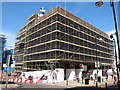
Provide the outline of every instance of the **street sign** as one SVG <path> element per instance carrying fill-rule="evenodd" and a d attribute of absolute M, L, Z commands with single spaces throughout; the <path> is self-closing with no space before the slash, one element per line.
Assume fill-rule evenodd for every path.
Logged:
<path fill-rule="evenodd" d="M 87 65 L 80 64 L 80 71 L 87 71 Z"/>
<path fill-rule="evenodd" d="M 80 69 L 83 69 L 84 65 L 83 67 L 83 64 L 80 64 Z"/>
<path fill-rule="evenodd" d="M 5 64 L 3 64 L 3 67 L 7 67 L 7 65 Z"/>
<path fill-rule="evenodd" d="M 11 64 L 11 67 L 15 67 L 15 64 Z"/>
<path fill-rule="evenodd" d="M 98 68 L 100 67 L 100 65 L 99 61 L 95 61 L 95 67 Z"/>

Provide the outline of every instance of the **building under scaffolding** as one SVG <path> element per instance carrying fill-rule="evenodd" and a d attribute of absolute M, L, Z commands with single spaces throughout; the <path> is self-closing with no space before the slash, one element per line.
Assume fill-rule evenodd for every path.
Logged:
<path fill-rule="evenodd" d="M 47 13 L 40 17 L 39 14 L 34 14 L 28 18 L 28 23 L 20 29 L 20 31 L 19 35 L 16 39 L 18 40 L 15 45 L 15 54 L 16 66 L 16 70 L 20 69 L 24 71 L 43 70 L 50 69 L 51 64 L 55 64 L 53 66 L 56 68 L 65 68 L 63 69 L 70 68 L 74 68 L 78 69 L 81 63 L 82 64 L 87 65 L 88 69 L 92 69 L 95 68 L 95 63 L 96 61 L 100 63 L 100 68 L 111 68 L 112 65 L 114 60 L 113 57 L 113 47 L 112 42 L 109 38 L 107 34 L 93 26 L 74 15 L 65 10 L 60 7 L 57 6 Z M 103 40 L 101 41 L 98 39 L 102 38 Z"/>

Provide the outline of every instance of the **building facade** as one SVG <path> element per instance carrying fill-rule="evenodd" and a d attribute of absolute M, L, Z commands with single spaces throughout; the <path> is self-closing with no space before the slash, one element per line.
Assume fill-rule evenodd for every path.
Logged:
<path fill-rule="evenodd" d="M 5 51 L 5 58 L 3 64 L 3 72 L 7 72 L 8 68 L 7 64 L 8 66 L 8 54 L 10 56 L 9 67 L 9 72 L 13 72 L 13 69 L 15 65 L 14 58 L 13 54 L 14 56 L 14 49 L 12 48 L 6 48 Z"/>
<path fill-rule="evenodd" d="M 114 61 L 113 56 L 113 45 L 111 44 L 112 40 L 110 40 L 107 34 L 93 26 L 67 11 L 57 6 L 47 13 L 40 17 L 39 16 L 38 14 L 34 14 L 28 18 L 28 23 L 20 29 L 20 31 L 19 35 L 16 39 L 18 40 L 15 45 L 15 52 L 16 68 L 26 71 L 38 70 L 51 69 L 51 64 L 54 64 L 55 68 L 76 68 L 76 69 L 80 68 L 80 64 L 88 65 L 87 66 L 88 69 L 94 69 L 95 67 L 95 63 L 99 61 L 100 67 L 98 68 L 111 68 L 113 61 Z M 99 39 L 102 38 L 102 40 Z"/>
<path fill-rule="evenodd" d="M 0 66 L 1 68 L 3 64 L 1 63 L 5 61 L 5 54 L 4 56 L 5 51 L 5 47 L 6 39 L 5 35 L 0 34 Z M 1 69 L 0 68 L 0 70 L 1 70 Z"/>

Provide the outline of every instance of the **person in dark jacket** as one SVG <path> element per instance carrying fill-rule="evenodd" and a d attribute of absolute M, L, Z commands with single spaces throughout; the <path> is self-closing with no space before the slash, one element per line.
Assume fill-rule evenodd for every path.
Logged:
<path fill-rule="evenodd" d="M 116 84 L 117 82 L 117 78 L 114 74 L 114 80 L 113 84 Z"/>
<path fill-rule="evenodd" d="M 108 74 L 106 74 L 106 80 L 108 80 Z"/>
<path fill-rule="evenodd" d="M 77 78 L 76 77 L 78 84 L 80 80 L 78 75 Z"/>
<path fill-rule="evenodd" d="M 28 78 L 30 80 L 32 80 L 33 76 L 30 75 Z"/>

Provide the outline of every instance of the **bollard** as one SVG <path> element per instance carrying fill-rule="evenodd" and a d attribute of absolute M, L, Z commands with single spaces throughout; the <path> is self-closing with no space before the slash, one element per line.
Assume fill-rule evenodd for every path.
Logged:
<path fill-rule="evenodd" d="M 107 81 L 105 84 L 107 90 Z"/>
<path fill-rule="evenodd" d="M 96 82 L 96 88 L 98 88 L 98 82 Z"/>
<path fill-rule="evenodd" d="M 84 83 L 82 78 L 82 85 Z"/>
<path fill-rule="evenodd" d="M 68 80 L 66 80 L 66 86 L 68 86 Z"/>
<path fill-rule="evenodd" d="M 79 78 L 77 78 L 77 82 L 79 83 Z"/>

